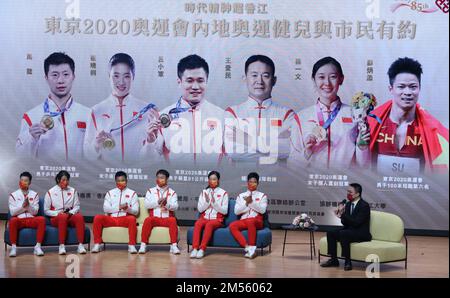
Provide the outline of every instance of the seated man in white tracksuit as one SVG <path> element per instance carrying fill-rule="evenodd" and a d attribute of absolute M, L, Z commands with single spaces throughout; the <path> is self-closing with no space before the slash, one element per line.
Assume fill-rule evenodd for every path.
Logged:
<path fill-rule="evenodd" d="M 116 187 L 106 193 L 103 208 L 106 215 L 95 215 L 93 225 L 94 245 L 92 252 L 97 254 L 100 250 L 100 245 L 103 241 L 102 236 L 103 228 L 108 227 L 128 227 L 129 239 L 128 252 L 132 254 L 138 253 L 135 247 L 137 234 L 136 217 L 139 212 L 139 206 L 138 197 L 135 191 L 127 188 L 127 174 L 122 171 L 118 171 L 115 175 Z"/>
<path fill-rule="evenodd" d="M 19 231 L 24 228 L 29 228 L 36 229 L 36 244 L 34 248 L 34 254 L 38 256 L 42 256 L 45 254 L 42 250 L 41 245 L 44 240 L 46 227 L 46 221 L 44 216 L 37 216 L 39 209 L 39 197 L 37 193 L 29 188 L 33 176 L 28 172 L 24 172 L 20 174 L 19 189 L 10 194 L 8 200 L 9 210 L 11 217 L 9 220 L 9 234 L 11 245 L 11 249 L 9 255 L 11 257 L 16 257 L 17 253 L 17 243 Z"/>
<path fill-rule="evenodd" d="M 72 85 L 75 78 L 75 64 L 72 58 L 63 53 L 55 52 L 48 56 L 44 62 L 45 77 L 50 89 L 48 97 L 40 104 L 27 112 L 23 114 L 20 131 L 16 141 L 16 152 L 20 157 L 36 158 L 47 160 L 77 160 L 83 157 L 83 144 L 86 128 L 86 124 L 90 114 L 90 109 L 76 102 L 73 98 L 71 94 Z"/>
<path fill-rule="evenodd" d="M 219 162 L 223 151 L 223 122 L 224 110 L 206 100 L 205 95 L 208 81 L 209 69 L 207 62 L 202 58 L 196 55 L 190 55 L 180 60 L 178 64 L 178 83 L 182 91 L 182 95 L 177 102 L 161 111 L 160 114 L 169 114 L 173 118 L 169 127 L 165 128 L 161 125 L 161 121 L 156 118 L 148 123 L 146 143 L 141 152 L 141 158 L 151 157 L 155 152 L 166 159 L 166 161 L 182 161 L 190 164 L 195 163 L 202 162 L 215 164 Z"/>
<path fill-rule="evenodd" d="M 148 242 L 151 234 L 154 227 L 169 227 L 170 242 L 171 244 L 170 249 L 170 253 L 179 255 L 180 251 L 177 245 L 178 239 L 178 231 L 177 220 L 175 216 L 175 212 L 178 208 L 178 200 L 176 192 L 168 186 L 168 180 L 170 175 L 168 171 L 163 169 L 159 169 L 156 174 L 156 186 L 148 189 L 145 198 L 145 208 L 149 210 L 149 215 L 145 220 L 142 227 L 141 244 L 139 251 L 140 254 L 146 254 L 146 245 Z"/>
<path fill-rule="evenodd" d="M 261 55 L 254 55 L 247 59 L 245 66 L 245 79 L 248 91 L 248 99 L 240 104 L 233 106 L 227 108 L 225 113 L 224 146 L 227 157 L 234 162 L 248 162 L 260 164 L 273 164 L 288 157 L 290 148 L 290 135 L 291 125 L 295 124 L 293 120 L 294 113 L 292 109 L 281 106 L 274 101 L 271 94 L 277 78 L 275 75 L 275 66 L 273 61 L 269 57 Z"/>
<path fill-rule="evenodd" d="M 229 228 L 232 235 L 239 244 L 245 251 L 245 257 L 249 258 L 253 258 L 256 256 L 257 240 L 257 230 L 264 228 L 264 219 L 263 217 L 267 210 L 268 199 L 267 195 L 257 190 L 259 183 L 259 175 L 254 172 L 248 174 L 247 179 L 247 191 L 240 194 L 237 196 L 234 213 L 240 217 L 240 218 L 229 225 Z M 248 241 L 242 234 L 242 230 L 248 230 Z"/>
<path fill-rule="evenodd" d="M 112 92 L 105 100 L 92 107 L 92 113 L 89 118 L 84 146 L 87 158 L 90 160 L 102 160 L 114 162 L 121 161 L 135 161 L 139 159 L 139 152 L 146 138 L 146 128 L 147 118 L 157 117 L 157 111 L 151 108 L 145 109 L 150 104 L 133 96 L 130 92 L 135 75 L 135 65 L 133 59 L 127 54 L 123 53 L 119 53 L 112 56 L 109 62 L 109 75 Z"/>

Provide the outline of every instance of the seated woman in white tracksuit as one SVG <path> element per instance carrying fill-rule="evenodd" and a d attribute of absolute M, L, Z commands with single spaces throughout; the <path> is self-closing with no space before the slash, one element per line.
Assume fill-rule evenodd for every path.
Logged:
<path fill-rule="evenodd" d="M 202 191 L 199 197 L 197 209 L 200 214 L 199 219 L 195 222 L 193 234 L 193 241 L 192 245 L 193 249 L 190 256 L 192 258 L 202 258 L 209 242 L 213 234 L 214 230 L 223 226 L 224 217 L 225 217 L 228 211 L 228 193 L 223 189 L 219 187 L 220 173 L 216 171 L 211 171 L 208 175 L 208 187 Z M 201 236 L 203 230 L 203 236 Z"/>
<path fill-rule="evenodd" d="M 69 186 L 70 176 L 69 172 L 62 170 L 55 176 L 56 185 L 49 190 L 45 195 L 44 212 L 46 216 L 50 217 L 51 225 L 58 228 L 59 242 L 59 255 L 66 255 L 65 244 L 68 226 L 75 227 L 77 238 L 79 243 L 77 252 L 81 254 L 85 254 L 86 250 L 83 244 L 85 231 L 85 222 L 80 210 L 80 203 L 77 191 L 73 187 Z"/>

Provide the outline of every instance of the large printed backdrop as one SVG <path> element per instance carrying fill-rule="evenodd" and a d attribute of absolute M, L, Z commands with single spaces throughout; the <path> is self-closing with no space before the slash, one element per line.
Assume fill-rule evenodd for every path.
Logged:
<path fill-rule="evenodd" d="M 181 219 L 195 219 L 196 197 L 206 184 L 205 178 L 207 171 L 218 168 L 215 164 L 172 163 L 168 165 L 160 162 L 114 163 L 58 160 L 52 162 L 31 158 L 19 158 L 14 151 L 23 113 L 41 104 L 48 94 L 48 86 L 44 78 L 43 61 L 51 52 L 64 51 L 76 61 L 76 77 L 72 91 L 74 99 L 84 106 L 91 107 L 108 97 L 111 92 L 108 76 L 108 60 L 114 53 L 125 52 L 132 56 L 136 64 L 136 75 L 132 89 L 132 95 L 163 108 L 176 102 L 180 95 L 177 83 L 176 65 L 181 58 L 190 54 L 198 54 L 209 63 L 210 71 L 207 95 L 209 101 L 223 109 L 247 100 L 247 89 L 242 79 L 245 59 L 254 54 L 264 54 L 274 59 L 278 81 L 273 91 L 274 100 L 297 111 L 314 104 L 317 97 L 310 78 L 313 64 L 323 56 L 332 56 L 342 63 L 345 80 L 339 92 L 342 102 L 349 103 L 354 92 L 363 91 L 375 94 L 380 104 L 389 100 L 387 69 L 396 58 L 408 56 L 421 62 L 424 70 L 419 103 L 448 129 L 448 72 L 448 15 L 445 7 L 432 1 L 301 1 L 297 0 L 263 1 L 57 1 L 34 2 L 20 1 L 2 1 L 0 13 L 0 64 L 1 140 L 0 157 L 1 189 L 0 212 L 7 213 L 7 195 L 17 187 L 18 174 L 26 169 L 34 174 L 33 187 L 42 196 L 54 183 L 53 176 L 60 168 L 68 169 L 74 177 L 70 183 L 80 192 L 83 215 L 93 215 L 102 211 L 103 194 L 115 185 L 110 176 L 118 169 L 124 169 L 131 175 L 129 186 L 142 194 L 154 183 L 154 173 L 160 167 L 168 168 L 172 175 L 172 186 L 179 194 L 180 208 L 176 215 Z M 339 223 L 332 213 L 335 205 L 345 197 L 345 185 L 355 180 L 364 186 L 364 198 L 369 201 L 374 209 L 399 214 L 409 229 L 448 230 L 448 173 L 428 175 L 421 173 L 404 177 L 400 175 L 382 175 L 367 169 L 316 168 L 288 167 L 282 164 L 259 167 L 246 163 L 232 165 L 225 163 L 220 166 L 222 185 L 233 197 L 245 189 L 244 175 L 256 169 L 262 177 L 261 190 L 268 194 L 271 222 L 288 223 L 298 212 L 307 212 L 320 224 L 334 225 Z"/>

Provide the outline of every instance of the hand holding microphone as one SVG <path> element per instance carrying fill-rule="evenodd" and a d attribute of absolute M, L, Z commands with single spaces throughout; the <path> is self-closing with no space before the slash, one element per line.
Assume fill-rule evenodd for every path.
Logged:
<path fill-rule="evenodd" d="M 347 200 L 344 199 L 343 201 L 338 204 L 338 210 L 337 208 L 334 212 L 337 217 L 340 218 L 345 211 L 345 205 L 347 201 Z"/>

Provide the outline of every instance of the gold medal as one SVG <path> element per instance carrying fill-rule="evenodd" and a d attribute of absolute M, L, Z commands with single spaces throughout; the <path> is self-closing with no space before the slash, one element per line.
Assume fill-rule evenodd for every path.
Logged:
<path fill-rule="evenodd" d="M 165 128 L 169 127 L 171 123 L 171 117 L 167 114 L 161 114 L 159 118 L 160 121 L 162 126 Z"/>
<path fill-rule="evenodd" d="M 52 129 L 54 126 L 54 122 L 51 116 L 49 115 L 44 115 L 41 120 L 41 125 L 48 130 Z"/>
<path fill-rule="evenodd" d="M 108 138 L 103 141 L 103 148 L 110 150 L 114 148 L 115 146 L 115 142 L 112 138 Z"/>
<path fill-rule="evenodd" d="M 312 133 L 317 139 L 318 144 L 319 143 L 323 141 L 327 140 L 327 133 L 326 129 L 319 125 L 317 125 L 313 128 Z"/>

